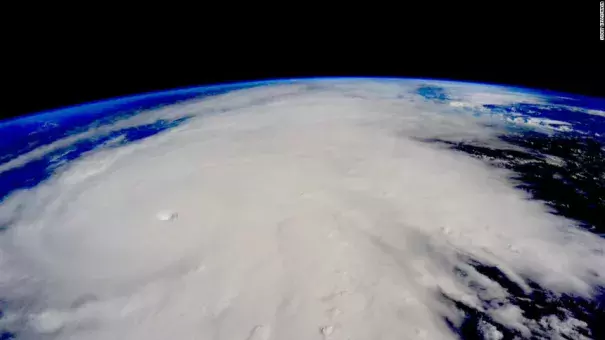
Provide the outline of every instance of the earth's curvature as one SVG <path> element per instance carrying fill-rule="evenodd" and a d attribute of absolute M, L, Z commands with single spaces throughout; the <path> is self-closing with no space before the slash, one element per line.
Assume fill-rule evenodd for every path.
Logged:
<path fill-rule="evenodd" d="M 303 339 L 605 339 L 605 100 L 502 86 L 417 79 L 348 79 L 283 80 L 187 89 L 112 100 L 0 122 L 0 326 L 2 339 L 223 339 L 234 340 Z"/>

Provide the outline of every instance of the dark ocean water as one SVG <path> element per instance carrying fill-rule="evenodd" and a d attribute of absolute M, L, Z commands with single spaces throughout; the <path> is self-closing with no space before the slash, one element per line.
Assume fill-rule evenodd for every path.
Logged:
<path fill-rule="evenodd" d="M 444 144 L 455 150 L 486 161 L 496 167 L 503 167 L 514 171 L 514 179 L 519 182 L 518 188 L 527 191 L 534 199 L 542 201 L 553 208 L 553 213 L 578 221 L 582 227 L 605 238 L 605 151 L 602 144 L 592 138 L 581 135 L 566 134 L 554 135 L 527 132 L 499 136 L 502 140 L 522 148 L 526 151 L 493 148 L 469 143 L 457 143 L 435 140 L 429 142 Z M 544 317 L 554 315 L 562 319 L 571 316 L 586 323 L 588 332 L 583 335 L 596 339 L 605 339 L 605 287 L 596 287 L 595 299 L 590 300 L 570 295 L 556 296 L 525 277 L 533 292 L 529 295 L 497 268 L 469 258 L 466 262 L 482 274 L 506 288 L 511 295 L 510 302 L 522 309 L 525 318 L 538 322 Z M 444 299 L 464 312 L 466 317 L 461 327 L 457 327 L 449 320 L 445 321 L 459 334 L 461 339 L 483 339 L 480 326 L 486 321 L 493 325 L 503 334 L 505 339 L 524 338 L 519 332 L 508 328 L 494 320 L 490 316 L 451 297 L 444 295 Z M 565 161 L 561 163 L 549 162 L 547 156 L 555 156 Z M 468 274 L 459 268 L 457 274 L 463 277 Z M 532 338 L 543 339 L 543 334 L 533 334 Z M 487 307 L 492 301 L 482 301 Z M 480 290 L 484 288 L 477 284 L 476 289 Z M 546 333 L 546 325 L 542 330 Z"/>
<path fill-rule="evenodd" d="M 543 133 L 524 128 L 512 127 L 509 132 L 498 136 L 502 141 L 514 147 L 506 148 L 489 147 L 472 141 L 454 142 L 432 139 L 425 142 L 441 144 L 454 150 L 485 161 L 495 167 L 507 168 L 515 174 L 512 178 L 518 183 L 518 189 L 528 192 L 532 198 L 543 202 L 552 208 L 553 213 L 579 222 L 580 226 L 593 233 L 605 238 L 605 116 L 586 113 L 590 110 L 605 111 L 605 100 L 539 91 L 535 92 L 548 98 L 548 103 L 538 104 L 519 103 L 510 105 L 484 105 L 478 110 L 482 115 L 486 112 L 529 119 L 534 118 L 560 121 L 571 127 L 571 131 L 551 133 Z M 570 295 L 557 296 L 525 277 L 533 292 L 529 295 L 496 267 L 484 264 L 470 257 L 465 261 L 482 274 L 506 288 L 511 295 L 509 302 L 521 308 L 524 317 L 539 324 L 543 317 L 555 316 L 562 320 L 570 316 L 586 323 L 586 329 L 578 328 L 579 333 L 589 338 L 605 339 L 605 287 L 595 287 L 595 298 L 590 300 Z M 457 326 L 450 320 L 445 320 L 449 327 L 463 339 L 484 339 L 482 327 L 486 322 L 496 327 L 505 339 L 525 338 L 519 331 L 508 328 L 492 318 L 487 314 L 443 293 L 443 299 L 465 313 L 463 325 Z M 417 88 L 417 94 L 435 103 L 448 104 L 454 97 L 444 88 L 428 85 Z M 531 339 L 546 339 L 549 325 L 543 324 L 531 335 Z M 464 278 L 468 275 L 463 269 L 457 268 L 457 275 Z M 485 309 L 496 301 L 483 301 Z M 484 289 L 478 282 L 474 288 L 478 290 Z"/>

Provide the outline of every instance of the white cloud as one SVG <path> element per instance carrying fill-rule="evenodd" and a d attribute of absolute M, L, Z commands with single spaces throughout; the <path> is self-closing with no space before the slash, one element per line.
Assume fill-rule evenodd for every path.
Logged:
<path fill-rule="evenodd" d="M 99 129 L 103 131 L 192 115 L 189 121 L 173 130 L 136 143 L 90 153 L 66 166 L 39 187 L 10 196 L 0 207 L 0 219 L 15 222 L 0 238 L 0 296 L 10 298 L 9 310 L 24 338 L 93 339 L 266 339 L 312 339 L 329 329 L 330 338 L 454 339 L 441 317 L 460 318 L 458 312 L 440 301 L 439 290 L 476 306 L 482 297 L 506 297 L 509 292 L 478 272 L 470 272 L 474 279 L 489 286 L 481 296 L 453 274 L 461 253 L 496 266 L 520 283 L 525 276 L 552 290 L 589 296 L 594 285 L 605 283 L 603 240 L 573 226 L 570 221 L 551 215 L 541 203 L 530 201 L 506 179 L 507 173 L 460 154 L 416 141 L 416 137 L 478 138 L 488 141 L 496 131 L 472 116 L 448 111 L 448 106 L 375 95 L 377 88 L 389 88 L 388 82 L 346 81 L 322 83 L 316 82 L 253 88 L 157 110 Z M 536 327 L 515 312 L 516 306 L 506 305 L 492 315 L 522 330 Z M 169 208 L 179 216 L 166 224 L 157 214 Z M 23 157 L 21 163 L 48 151 L 50 147 Z M 82 135 L 57 142 L 62 146 L 89 135 Z M 414 88 L 394 83 L 392 93 Z M 485 328 L 496 339 L 497 331 Z"/>

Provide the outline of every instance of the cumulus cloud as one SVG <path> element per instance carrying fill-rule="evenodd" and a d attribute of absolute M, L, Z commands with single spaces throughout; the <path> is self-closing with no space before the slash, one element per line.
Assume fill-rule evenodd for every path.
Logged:
<path fill-rule="evenodd" d="M 437 137 L 452 140 L 475 139 L 490 142 L 504 125 L 448 106 L 422 101 L 414 94 L 415 82 L 337 80 L 275 84 L 237 91 L 158 109 L 55 142 L 58 146 L 123 127 L 148 124 L 161 119 L 190 118 L 187 122 L 156 136 L 115 148 L 100 148 L 60 168 L 49 180 L 30 190 L 13 193 L 0 206 L 0 220 L 11 221 L 9 228 L 0 235 L 0 296 L 7 301 L 5 324 L 26 339 L 323 339 L 450 339 L 455 337 L 442 319 L 462 320 L 458 310 L 440 298 L 443 293 L 487 312 L 494 320 L 527 334 L 534 327 L 507 298 L 509 291 L 468 265 L 467 257 L 495 266 L 529 292 L 528 278 L 554 292 L 590 297 L 595 286 L 605 284 L 604 240 L 576 227 L 573 222 L 551 214 L 543 204 L 530 200 L 509 181 L 509 172 L 420 140 Z M 0 171 L 12 168 L 48 151 L 52 145 L 0 166 Z M 556 319 L 543 320 L 553 331 L 569 332 L 574 324 Z M 481 330 L 495 340 L 502 335 L 488 323 Z M 501 305 L 487 308 L 480 303 L 487 298 L 502 301 Z M 482 102 L 504 99 L 499 95 L 481 97 Z M 466 268 L 467 278 L 456 276 L 456 268 Z M 470 286 L 478 282 L 486 288 L 479 293 Z"/>

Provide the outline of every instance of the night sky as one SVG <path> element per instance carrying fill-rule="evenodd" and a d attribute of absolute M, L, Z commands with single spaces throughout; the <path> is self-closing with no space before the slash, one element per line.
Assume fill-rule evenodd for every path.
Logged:
<path fill-rule="evenodd" d="M 0 119 L 115 97 L 174 88 L 237 81 L 283 78 L 324 76 L 371 76 L 435 78 L 507 84 L 542 89 L 605 97 L 605 42 L 598 39 L 598 2 L 569 3 L 535 7 L 498 4 L 448 8 L 436 13 L 433 6 L 413 12 L 400 12 L 394 21 L 381 18 L 348 20 L 347 24 L 333 23 L 330 30 L 318 25 L 315 18 L 305 18 L 304 25 L 289 17 L 282 23 L 269 25 L 262 33 L 256 30 L 257 24 L 224 31 L 200 27 L 196 30 L 177 33 L 169 31 L 169 25 L 134 24 L 126 29 L 113 22 L 89 30 L 81 26 L 66 26 L 61 20 L 54 20 L 36 30 L 6 31 L 1 46 L 0 80 L 3 90 Z"/>

